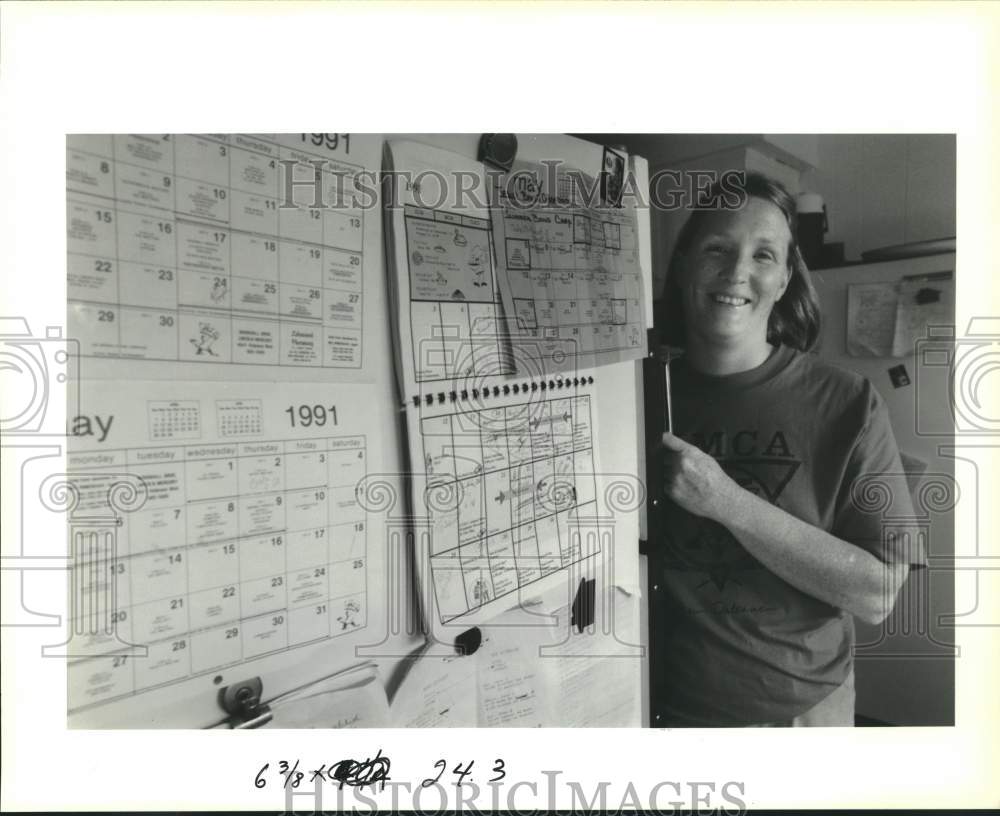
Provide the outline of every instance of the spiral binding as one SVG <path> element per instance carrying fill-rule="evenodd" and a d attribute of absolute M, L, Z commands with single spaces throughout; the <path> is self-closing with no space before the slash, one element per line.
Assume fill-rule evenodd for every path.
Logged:
<path fill-rule="evenodd" d="M 566 378 L 561 377 L 548 380 L 531 381 L 480 388 L 465 389 L 458 391 L 439 392 L 412 396 L 412 405 L 417 408 L 439 404 L 451 403 L 493 398 L 502 396 L 559 390 L 565 388 L 577 388 L 592 385 L 596 381 L 593 376 Z"/>

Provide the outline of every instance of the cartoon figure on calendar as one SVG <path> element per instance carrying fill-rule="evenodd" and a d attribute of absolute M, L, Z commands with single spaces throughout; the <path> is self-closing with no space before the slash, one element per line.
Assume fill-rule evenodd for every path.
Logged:
<path fill-rule="evenodd" d="M 198 356 L 205 354 L 212 356 L 219 356 L 211 347 L 219 340 L 220 334 L 211 324 L 205 323 L 199 323 L 199 337 L 189 339 L 194 346 Z"/>
<path fill-rule="evenodd" d="M 455 231 L 453 238 L 454 245 L 461 247 L 466 246 L 468 242 L 466 237 L 461 234 L 460 230 L 456 226 Z"/>
<path fill-rule="evenodd" d="M 481 245 L 476 245 L 470 253 L 468 262 L 470 267 L 474 273 L 473 285 L 478 288 L 487 287 L 489 283 L 484 279 L 486 272 L 485 266 L 486 256 L 486 249 Z"/>
<path fill-rule="evenodd" d="M 359 625 L 355 618 L 360 612 L 360 604 L 354 600 L 349 600 L 345 602 L 343 615 L 338 616 L 337 620 L 340 625 L 341 631 L 351 628 L 357 628 Z"/>
<path fill-rule="evenodd" d="M 473 598 L 476 605 L 484 605 L 492 599 L 490 588 L 488 584 L 481 578 L 475 581 L 473 589 Z"/>

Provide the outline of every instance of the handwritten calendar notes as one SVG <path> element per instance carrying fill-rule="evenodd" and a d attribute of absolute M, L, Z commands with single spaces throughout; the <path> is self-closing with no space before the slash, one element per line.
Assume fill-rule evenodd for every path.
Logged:
<path fill-rule="evenodd" d="M 430 382 L 464 376 L 501 374 L 511 369 L 502 356 L 498 339 L 499 314 L 490 249 L 489 219 L 409 206 L 404 207 L 407 251 L 410 277 L 410 316 L 413 364 L 417 382 Z"/>
<path fill-rule="evenodd" d="M 495 275 L 484 165 L 454 153 L 407 141 L 391 141 L 385 162 L 394 186 L 386 201 L 387 209 L 389 284 L 397 324 L 397 374 L 403 394 L 416 394 L 421 383 L 438 383 L 458 377 L 479 379 L 515 371 L 506 343 Z M 461 196 L 460 188 L 479 192 Z"/>
<path fill-rule="evenodd" d="M 494 300 L 493 283 L 489 253 L 489 220 L 460 216 L 419 207 L 406 207 L 408 252 L 411 262 L 411 297 L 416 300 L 443 301 L 468 301 L 493 304 Z"/>
<path fill-rule="evenodd" d="M 526 401 L 509 399 L 489 408 L 456 408 L 450 412 L 419 416 L 419 441 L 425 477 L 424 505 L 429 529 L 426 559 L 442 623 L 491 605 L 498 610 L 517 604 L 519 591 L 541 591 L 540 581 L 600 551 L 596 541 L 579 534 L 578 520 L 596 513 L 594 417 L 589 394 Z"/>
<path fill-rule="evenodd" d="M 315 401 L 317 386 L 285 386 L 285 393 L 252 398 L 246 385 L 228 387 L 143 383 L 122 386 L 132 396 L 102 410 L 115 418 L 103 444 L 92 437 L 72 440 L 68 456 L 69 480 L 78 499 L 69 516 L 71 560 L 71 630 L 75 633 L 69 668 L 69 711 L 140 693 L 260 657 L 363 632 L 369 620 L 368 575 L 373 546 L 366 514 L 358 499 L 358 485 L 378 464 L 378 427 L 361 421 L 366 389 L 361 386 L 325 386 L 324 397 L 337 399 L 340 410 L 323 424 L 290 423 L 286 408 Z M 169 401 L 141 397 L 171 388 L 185 392 L 177 405 L 198 409 L 203 434 L 199 442 L 168 440 L 147 443 L 161 419 L 152 408 Z M 115 484 L 137 486 L 129 508 L 122 510 L 111 497 Z"/>
<path fill-rule="evenodd" d="M 520 186 L 509 183 L 493 187 L 492 218 L 497 257 L 497 280 L 512 337 L 535 339 L 543 356 L 560 359 L 554 348 L 572 343 L 571 366 L 584 367 L 646 356 L 645 306 L 635 209 L 591 206 L 575 192 L 579 187 L 569 183 L 570 175 L 558 174 L 558 197 L 547 198 L 534 186 L 527 202 L 519 197 Z M 531 167 L 521 167 L 519 181 L 528 180 Z M 539 184 L 546 175 L 546 168 L 537 170 Z"/>
<path fill-rule="evenodd" d="M 83 355 L 122 358 L 330 368 L 361 368 L 363 356 L 363 319 L 366 210 L 349 204 L 357 200 L 353 177 L 367 166 L 373 170 L 375 150 L 338 140 L 336 150 L 300 135 L 116 135 L 67 137 L 67 228 L 69 316 L 71 333 L 80 340 Z M 287 172 L 294 182 L 289 205 Z"/>

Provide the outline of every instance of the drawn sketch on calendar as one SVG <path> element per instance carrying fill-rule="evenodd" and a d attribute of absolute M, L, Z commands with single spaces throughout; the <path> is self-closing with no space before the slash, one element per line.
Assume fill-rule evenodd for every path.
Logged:
<path fill-rule="evenodd" d="M 414 373 L 418 384 L 456 378 L 511 373 L 513 369 L 502 348 L 500 310 L 491 255 L 490 223 L 488 219 L 407 205 L 404 209 L 407 257 L 409 262 L 409 305 Z"/>
<path fill-rule="evenodd" d="M 395 313 L 396 369 L 400 391 L 408 402 L 412 395 L 437 391 L 445 381 L 476 381 L 517 372 L 503 318 L 496 278 L 490 218 L 484 195 L 464 196 L 447 181 L 463 176 L 481 191 L 487 189 L 483 165 L 458 154 L 414 142 L 394 141 L 387 142 L 386 165 L 395 186 L 386 197 L 388 283 Z M 414 182 L 398 181 L 406 176 Z"/>

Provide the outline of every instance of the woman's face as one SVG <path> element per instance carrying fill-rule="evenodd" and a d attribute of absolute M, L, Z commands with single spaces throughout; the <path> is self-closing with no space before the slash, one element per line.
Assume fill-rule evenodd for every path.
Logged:
<path fill-rule="evenodd" d="M 772 308 L 784 293 L 790 277 L 788 253 L 791 235 L 785 216 L 777 206 L 763 199 L 750 198 L 742 209 L 731 211 L 720 210 L 704 217 L 699 230 L 683 259 L 679 284 L 681 291 L 688 342 L 706 340 L 714 344 L 740 343 L 752 346 L 766 346 L 767 324 Z"/>

